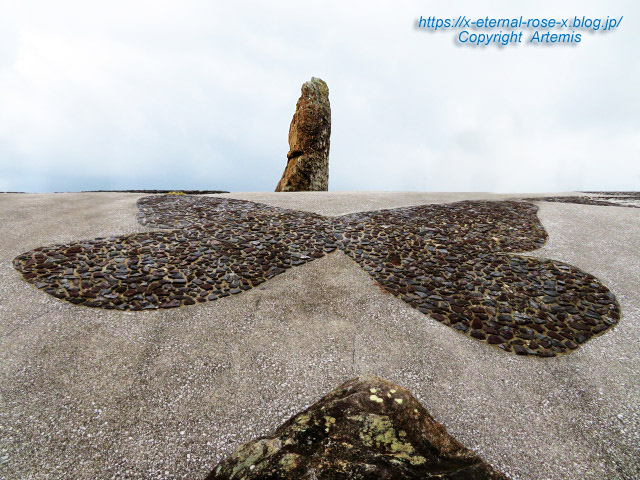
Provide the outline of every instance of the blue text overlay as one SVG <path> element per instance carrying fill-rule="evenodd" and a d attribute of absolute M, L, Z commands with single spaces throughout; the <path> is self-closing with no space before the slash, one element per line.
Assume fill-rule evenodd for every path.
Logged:
<path fill-rule="evenodd" d="M 505 46 L 525 43 L 532 44 L 577 44 L 582 42 L 585 31 L 596 32 L 605 32 L 615 30 L 621 26 L 624 17 L 591 18 L 583 16 L 577 16 L 566 18 L 525 18 L 521 16 L 516 18 L 468 18 L 464 15 L 456 18 L 441 18 L 433 16 L 421 17 L 417 21 L 417 28 L 435 31 L 442 30 L 456 30 L 455 42 L 464 46 L 486 46 L 490 45 Z"/>

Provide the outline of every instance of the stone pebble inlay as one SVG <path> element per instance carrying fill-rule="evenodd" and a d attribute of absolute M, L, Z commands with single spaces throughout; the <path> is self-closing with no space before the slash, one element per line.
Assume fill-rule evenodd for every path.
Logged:
<path fill-rule="evenodd" d="M 528 203 L 509 201 L 467 201 L 441 205 L 426 205 L 329 217 L 234 199 L 171 195 L 143 197 L 138 202 L 140 224 L 164 230 L 38 248 L 15 258 L 14 265 L 29 282 L 55 297 L 84 306 L 123 310 L 171 308 L 214 300 L 248 290 L 289 269 L 321 257 L 338 248 L 357 262 L 381 287 L 423 313 L 471 337 L 516 354 L 550 357 L 570 352 L 589 339 L 606 331 L 620 319 L 620 309 L 614 295 L 593 276 L 563 262 L 513 255 L 541 247 L 547 236 L 536 215 L 537 207 Z"/>
<path fill-rule="evenodd" d="M 606 206 L 612 206 L 632 208 L 640 208 L 640 194 L 637 192 L 629 192 L 625 194 L 614 192 L 593 192 L 599 195 L 577 196 L 565 196 L 524 198 L 523 201 L 538 201 L 564 203 L 569 203 L 585 205 Z"/>

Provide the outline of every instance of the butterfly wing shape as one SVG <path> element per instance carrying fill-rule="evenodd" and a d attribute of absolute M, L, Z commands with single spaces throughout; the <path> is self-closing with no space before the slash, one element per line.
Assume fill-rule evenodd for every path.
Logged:
<path fill-rule="evenodd" d="M 554 356 L 569 352 L 592 337 L 602 333 L 616 323 L 620 316 L 620 310 L 614 295 L 593 276 L 565 263 L 513 254 L 537 249 L 546 241 L 546 233 L 536 216 L 537 206 L 520 202 L 466 202 L 441 205 L 430 205 L 352 214 L 340 218 L 333 228 L 340 248 L 363 267 L 383 288 L 425 314 L 474 338 L 497 346 L 503 350 L 523 355 Z"/>
<path fill-rule="evenodd" d="M 282 209 L 245 201 L 209 197 L 153 196 L 140 199 L 138 205 L 140 209 L 139 220 L 142 224 L 162 230 L 39 248 L 21 255 L 14 260 L 14 266 L 28 281 L 53 296 L 81 305 L 123 310 L 135 310 L 178 307 L 213 300 L 250 289 L 291 267 L 311 261 L 332 250 L 330 223 L 325 217 L 309 213 Z"/>

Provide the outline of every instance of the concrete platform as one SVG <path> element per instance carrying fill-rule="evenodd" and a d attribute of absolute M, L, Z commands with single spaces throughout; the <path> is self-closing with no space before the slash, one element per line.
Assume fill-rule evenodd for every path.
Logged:
<path fill-rule="evenodd" d="M 616 294 L 624 314 L 617 327 L 565 357 L 546 359 L 515 357 L 473 340 L 433 320 L 377 287 L 361 268 L 339 251 L 275 277 L 261 287 L 210 303 L 163 311 L 121 312 L 80 307 L 55 299 L 25 282 L 11 264 L 14 256 L 38 246 L 148 230 L 136 222 L 138 194 L 87 193 L 79 194 L 0 194 L 0 479 L 195 479 L 204 477 L 214 464 L 241 443 L 266 433 L 344 381 L 365 372 L 381 376 L 410 389 L 457 439 L 516 480 L 634 480 L 640 475 L 640 209 L 540 202 L 539 216 L 549 235 L 547 246 L 529 254 L 568 262 L 598 277 Z M 241 193 L 221 195 L 329 215 L 463 199 L 505 199 L 515 195 L 381 192 L 335 192 L 327 193 Z"/>

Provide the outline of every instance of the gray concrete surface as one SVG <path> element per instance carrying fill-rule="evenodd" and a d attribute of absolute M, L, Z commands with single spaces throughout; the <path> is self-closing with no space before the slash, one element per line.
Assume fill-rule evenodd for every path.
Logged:
<path fill-rule="evenodd" d="M 540 202 L 539 217 L 550 235 L 549 244 L 532 254 L 569 262 L 599 277 L 618 296 L 624 316 L 617 327 L 567 356 L 553 359 L 524 358 L 506 354 L 441 325 L 378 288 L 364 271 L 340 252 L 290 270 L 255 289 L 211 303 L 164 311 L 116 312 L 75 306 L 49 296 L 23 281 L 10 262 L 19 253 L 43 245 L 147 230 L 135 220 L 137 194 L 76 194 L 0 195 L 0 479 L 195 479 L 203 477 L 215 463 L 241 443 L 269 431 L 348 378 L 365 373 L 376 374 L 409 388 L 451 433 L 515 480 L 630 480 L 640 478 L 640 209 Z M 328 214 L 473 198 L 508 198 L 489 194 L 434 194 L 386 192 L 287 194 L 230 194 L 224 195 Z"/>
<path fill-rule="evenodd" d="M 508 194 L 498 194 L 482 192 L 437 192 L 433 193 L 425 192 L 387 192 L 381 191 L 359 192 L 346 192 L 316 192 L 237 192 L 211 196 L 219 196 L 265 203 L 275 206 L 313 212 L 324 215 L 333 216 L 342 215 L 362 211 L 368 211 L 389 208 L 396 208 L 431 203 L 445 203 L 463 200 L 499 200 L 524 197 L 541 197 L 553 195 L 572 196 L 585 196 L 580 192 L 558 193 Z"/>

